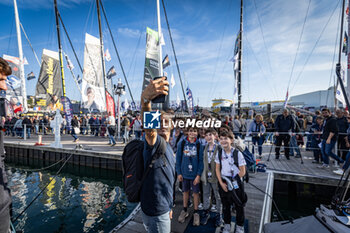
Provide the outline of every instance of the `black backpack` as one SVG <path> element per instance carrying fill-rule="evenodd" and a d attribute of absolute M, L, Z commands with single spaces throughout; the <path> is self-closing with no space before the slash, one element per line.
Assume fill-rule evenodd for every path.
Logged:
<path fill-rule="evenodd" d="M 166 143 L 164 139 L 160 137 L 161 139 L 159 144 L 157 148 L 154 147 L 152 153 L 152 159 L 146 167 L 146 169 L 144 172 L 144 161 L 143 157 L 144 145 L 144 141 L 138 139 L 134 139 L 125 146 L 122 156 L 123 176 L 123 184 L 126 195 L 129 202 L 134 203 L 140 202 L 140 194 L 143 182 L 152 168 L 154 163 L 160 156 L 164 156 L 166 149 Z"/>

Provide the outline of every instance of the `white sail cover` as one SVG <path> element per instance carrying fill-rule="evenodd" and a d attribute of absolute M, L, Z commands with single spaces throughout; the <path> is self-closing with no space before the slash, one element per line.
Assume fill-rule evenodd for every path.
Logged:
<path fill-rule="evenodd" d="M 87 109 L 91 112 L 101 112 L 106 111 L 106 105 L 104 87 L 103 81 L 102 66 L 102 60 L 100 47 L 100 43 L 99 39 L 86 33 L 85 39 L 84 60 L 84 68 L 82 84 L 82 97 L 83 107 Z"/>

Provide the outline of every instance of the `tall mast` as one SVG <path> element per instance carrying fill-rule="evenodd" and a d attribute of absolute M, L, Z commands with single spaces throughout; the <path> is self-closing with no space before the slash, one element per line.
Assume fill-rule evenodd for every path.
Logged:
<path fill-rule="evenodd" d="M 157 10 L 158 26 L 158 35 L 159 51 L 159 55 L 158 53 L 159 57 L 158 59 L 159 61 L 159 76 L 163 76 L 163 72 L 162 55 L 162 47 L 161 42 L 162 34 L 161 30 L 160 13 L 160 5 L 159 0 L 157 0 Z"/>
<path fill-rule="evenodd" d="M 336 65 L 336 71 L 338 83 L 340 84 L 345 100 L 346 104 L 346 106 L 349 110 L 350 105 L 349 102 L 345 88 L 344 84 L 342 80 L 341 73 L 341 56 L 343 40 L 343 30 L 344 18 L 345 4 L 345 0 L 343 0 L 342 5 L 342 10 L 341 25 L 340 36 L 339 51 L 338 58 L 338 62 Z"/>
<path fill-rule="evenodd" d="M 55 15 L 56 21 L 57 36 L 59 52 L 59 59 L 61 71 L 62 85 L 62 89 L 63 93 L 62 93 L 64 97 L 66 96 L 65 83 L 64 74 L 63 57 L 62 52 L 62 48 L 60 34 L 59 16 L 59 14 L 57 6 L 57 0 L 54 0 Z"/>
<path fill-rule="evenodd" d="M 97 11 L 98 17 L 99 30 L 100 42 L 101 55 L 102 61 L 103 81 L 104 85 L 104 90 L 106 105 L 106 112 L 107 110 L 107 98 L 106 94 L 107 88 L 106 77 L 105 72 L 106 74 L 105 68 L 104 51 L 103 42 L 103 38 L 101 22 L 101 18 L 99 2 L 101 0 L 96 0 Z"/>
<path fill-rule="evenodd" d="M 241 91 L 241 82 L 242 64 L 242 55 L 243 43 L 242 45 L 243 37 L 242 39 L 243 33 L 242 35 L 243 29 L 243 0 L 241 0 L 240 17 L 240 24 L 239 41 L 239 45 L 238 64 L 238 78 L 237 82 L 238 90 L 238 115 L 240 115 L 241 111 L 241 96 L 242 98 Z"/>
<path fill-rule="evenodd" d="M 27 104 L 27 100 L 26 85 L 24 71 L 24 66 L 23 53 L 22 46 L 21 33 L 19 17 L 18 13 L 17 4 L 16 0 L 14 0 L 14 9 L 16 25 L 17 36 L 19 55 L 20 77 L 22 85 L 21 86 L 21 91 L 23 99 L 23 108 L 24 112 L 27 112 L 28 108 Z"/>

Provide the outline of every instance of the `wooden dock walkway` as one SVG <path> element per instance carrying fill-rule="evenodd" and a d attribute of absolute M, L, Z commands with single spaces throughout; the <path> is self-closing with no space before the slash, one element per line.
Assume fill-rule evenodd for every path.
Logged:
<path fill-rule="evenodd" d="M 267 191 L 268 181 L 268 173 L 273 172 L 274 179 L 283 180 L 330 185 L 336 185 L 340 177 L 332 172 L 336 169 L 333 165 L 328 169 L 322 169 L 318 168 L 319 164 L 312 164 L 313 155 L 312 152 L 306 151 L 302 151 L 303 160 L 303 164 L 301 163 L 301 159 L 293 157 L 289 160 L 288 160 L 282 155 L 279 160 L 275 159 L 273 148 L 269 161 L 267 161 L 270 149 L 270 147 L 265 147 L 261 162 L 267 165 L 268 172 L 266 173 L 250 173 L 250 180 L 249 182 L 265 192 Z M 248 183 L 249 184 L 245 184 L 245 190 L 248 196 L 248 201 L 245 210 L 245 216 L 248 221 L 249 227 L 249 232 L 256 233 L 261 231 L 260 226 L 270 220 L 270 216 L 264 216 L 266 215 L 270 215 L 271 207 L 271 200 L 266 194 L 258 190 Z M 124 233 L 131 232 L 144 233 L 146 232 L 143 226 L 140 209 L 136 209 L 134 215 L 127 220 L 124 225 L 120 225 L 120 226 L 111 231 L 111 233 Z M 182 209 L 182 201 L 181 193 L 177 191 L 176 207 L 174 209 L 171 231 L 175 233 L 190 232 L 188 229 L 186 231 L 187 226 L 190 222 L 190 218 L 187 218 L 185 223 L 182 224 L 178 223 L 177 219 Z M 264 202 L 267 202 L 268 206 L 264 207 Z M 190 217 L 192 217 L 192 209 L 190 209 Z M 271 189 L 269 195 L 273 194 Z M 220 232 L 218 228 L 215 233 Z M 270 207 L 270 211 L 266 210 Z M 270 199 L 270 202 L 266 201 Z"/>

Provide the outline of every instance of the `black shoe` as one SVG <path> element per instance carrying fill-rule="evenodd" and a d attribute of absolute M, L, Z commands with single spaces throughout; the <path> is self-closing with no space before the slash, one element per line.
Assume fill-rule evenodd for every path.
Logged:
<path fill-rule="evenodd" d="M 312 163 L 314 163 L 318 164 L 320 162 L 317 160 L 313 160 Z"/>
<path fill-rule="evenodd" d="M 285 159 L 290 160 L 290 157 L 288 156 L 285 157 L 287 158 Z"/>
<path fill-rule="evenodd" d="M 295 158 L 301 158 L 301 155 L 296 155 Z"/>
<path fill-rule="evenodd" d="M 275 159 L 279 159 L 279 155 L 277 155 L 276 154 Z"/>

